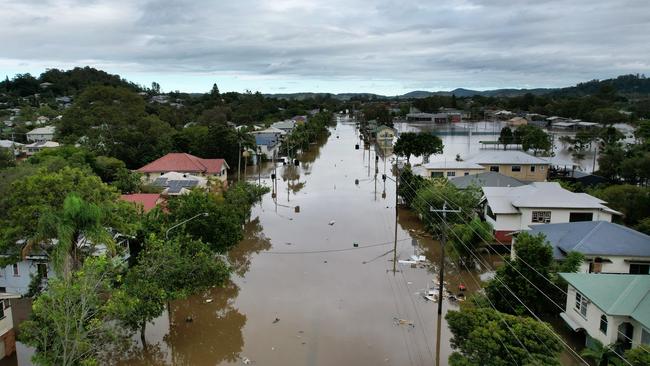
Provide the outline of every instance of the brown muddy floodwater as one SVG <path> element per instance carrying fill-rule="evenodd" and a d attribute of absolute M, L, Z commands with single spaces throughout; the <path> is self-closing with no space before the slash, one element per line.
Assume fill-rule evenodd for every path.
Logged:
<path fill-rule="evenodd" d="M 340 120 L 330 135 L 299 156 L 300 167 L 277 165 L 277 192 L 265 195 L 261 203 L 254 207 L 244 240 L 228 254 L 236 270 L 229 285 L 171 304 L 171 309 L 147 327 L 147 350 L 138 345 L 128 354 L 115 356 L 114 362 L 120 365 L 235 365 L 248 364 L 285 366 L 302 365 L 430 365 L 435 364 L 437 304 L 423 298 L 422 293 L 432 286 L 440 254 L 439 243 L 426 234 L 418 218 L 408 210 L 400 209 L 397 231 L 397 248 L 393 253 L 395 229 L 395 184 L 390 178 L 384 182 L 380 178 L 384 172 L 392 178 L 390 151 L 377 154 L 374 147 L 354 149 L 359 140 L 353 120 Z M 449 291 L 457 292 L 458 283 L 466 284 L 469 293 L 478 289 L 479 274 L 462 270 L 447 261 L 445 275 Z M 426 266 L 394 265 L 393 256 L 404 260 L 415 254 L 426 256 L 431 265 Z M 443 321 L 441 343 L 441 364 L 446 365 L 451 351 L 447 327 Z M 260 171 L 261 183 L 272 187 L 270 175 L 274 167 L 268 164 Z M 458 309 L 458 303 L 443 301 L 443 315 L 449 309 Z M 247 179 L 257 181 L 258 173 L 255 167 L 249 167 Z M 19 344 L 19 360 L 25 360 L 29 351 Z M 412 325 L 400 324 L 400 319 Z"/>
<path fill-rule="evenodd" d="M 425 300 L 420 293 L 432 285 L 434 266 L 422 268 L 399 264 L 393 273 L 393 257 L 395 206 L 395 182 L 380 180 L 385 168 L 391 178 L 391 163 L 380 157 L 377 163 L 378 175 L 375 181 L 375 148 L 354 150 L 358 139 L 354 123 L 341 121 L 326 139 L 314 145 L 300 157 L 300 167 L 277 165 L 277 197 L 270 192 L 253 211 L 245 239 L 229 255 L 238 271 L 229 285 L 172 305 L 171 326 L 167 313 L 148 329 L 147 338 L 153 351 L 138 353 L 120 363 L 126 365 L 172 364 L 179 365 L 207 365 L 252 363 L 262 365 L 430 365 L 435 363 L 436 303 Z M 406 259 L 415 253 L 437 263 L 440 246 L 426 235 L 418 219 L 407 210 L 400 210 L 397 238 L 397 258 Z M 461 280 L 463 274 L 449 265 L 446 279 L 454 289 L 460 281 L 476 288 L 475 282 Z M 441 359 L 446 360 L 450 353 L 447 330 L 444 325 Z M 262 183 L 271 187 L 271 166 L 265 166 L 261 174 Z M 257 170 L 249 168 L 248 180 L 257 180 Z M 399 325 L 395 319 L 406 320 L 414 325 Z M 457 306 L 444 302 L 444 311 Z"/>

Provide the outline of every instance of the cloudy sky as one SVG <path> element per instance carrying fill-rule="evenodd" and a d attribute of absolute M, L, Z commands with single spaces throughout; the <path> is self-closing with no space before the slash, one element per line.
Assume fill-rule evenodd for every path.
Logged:
<path fill-rule="evenodd" d="M 153 81 L 159 82 L 164 90 L 207 91 L 214 81 L 224 90 L 256 90 L 272 93 L 311 91 L 318 92 L 371 92 L 393 95 L 413 90 L 448 90 L 458 87 L 481 89 L 508 87 L 548 87 L 565 86 L 596 78 L 606 78 L 628 73 L 650 73 L 650 0 L 394 0 L 371 1 L 357 0 L 196 0 L 184 1 L 90 0 L 0 0 L 0 76 L 27 72 L 38 74 L 46 69 L 91 65 L 148 86 Z"/>

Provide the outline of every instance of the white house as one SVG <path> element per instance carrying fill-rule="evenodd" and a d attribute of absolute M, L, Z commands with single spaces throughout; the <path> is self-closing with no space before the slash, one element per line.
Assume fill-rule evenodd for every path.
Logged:
<path fill-rule="evenodd" d="M 279 145 L 279 135 L 271 134 L 254 134 L 256 143 L 262 155 L 269 159 L 273 157 L 274 155 L 278 153 Z"/>
<path fill-rule="evenodd" d="M 55 131 L 56 130 L 55 126 L 47 126 L 43 127 L 40 127 L 27 132 L 26 137 L 28 141 L 33 142 L 41 142 L 52 141 L 54 137 Z"/>
<path fill-rule="evenodd" d="M 414 167 L 413 172 L 426 178 L 431 178 L 446 177 L 450 179 L 456 177 L 479 174 L 485 171 L 484 167 L 478 164 L 465 161 L 458 161 L 453 160 L 449 161 L 437 161 L 431 162 Z"/>
<path fill-rule="evenodd" d="M 61 145 L 59 143 L 52 141 L 43 141 L 41 142 L 35 142 L 31 144 L 25 145 L 23 147 L 26 153 L 26 155 L 30 156 L 35 154 L 45 149 L 52 148 L 57 148 Z"/>
<path fill-rule="evenodd" d="M 576 193 L 563 189 L 558 182 L 532 182 L 531 184 L 515 187 L 482 187 L 484 195 L 482 199 L 484 219 L 493 226 L 496 239 L 502 243 L 510 243 L 511 239 L 510 232 L 525 230 L 532 225 L 554 223 L 562 223 L 582 221 L 604 221 L 611 222 L 612 216 L 622 214 L 605 206 L 606 202 L 584 193 Z"/>
<path fill-rule="evenodd" d="M 153 181 L 152 185 L 163 188 L 162 195 L 180 195 L 189 193 L 191 188 L 200 188 L 207 189 L 208 185 L 208 178 L 185 173 L 173 172 L 169 172 L 160 176 Z"/>
<path fill-rule="evenodd" d="M 578 252 L 584 255 L 585 259 L 578 272 L 587 273 L 643 274 L 650 275 L 650 236 L 621 225 L 604 221 L 584 221 L 578 222 L 538 225 L 533 226 L 529 233 L 534 235 L 543 234 L 548 242 L 553 248 L 554 258 L 559 261 L 564 260 L 569 252 Z M 512 255 L 516 255 L 513 250 Z"/>
<path fill-rule="evenodd" d="M 144 179 L 150 183 L 166 173 L 172 172 L 176 172 L 194 175 L 204 177 L 212 177 L 221 181 L 224 186 L 227 184 L 227 170 L 229 167 L 224 159 L 204 159 L 185 153 L 170 153 L 136 170 L 144 175 Z"/>
<path fill-rule="evenodd" d="M 286 120 L 282 121 L 276 122 L 271 125 L 271 127 L 281 130 L 287 133 L 289 133 L 294 129 L 296 125 L 296 121 L 290 120 Z"/>
<path fill-rule="evenodd" d="M 2 359 L 13 354 L 16 349 L 16 338 L 14 328 L 14 324 L 12 309 L 10 300 L 13 299 L 20 298 L 20 295 L 8 293 L 0 293 L 0 359 Z"/>
<path fill-rule="evenodd" d="M 18 262 L 0 269 L 0 292 L 7 292 L 25 295 L 28 291 L 32 277 L 39 273 L 46 279 L 53 273 L 53 269 L 50 263 L 47 255 L 41 254 L 30 255 Z"/>
<path fill-rule="evenodd" d="M 9 140 L 0 140 L 0 148 L 3 148 L 11 150 L 14 154 L 16 156 L 20 155 L 24 150 L 24 144 L 23 144 Z"/>
<path fill-rule="evenodd" d="M 561 277 L 568 282 L 566 310 L 560 315 L 571 329 L 586 333 L 586 346 L 591 346 L 594 338 L 606 346 L 620 341 L 624 349 L 637 346 L 641 344 L 650 345 L 650 276 L 622 274 L 604 274 L 560 273 Z"/>

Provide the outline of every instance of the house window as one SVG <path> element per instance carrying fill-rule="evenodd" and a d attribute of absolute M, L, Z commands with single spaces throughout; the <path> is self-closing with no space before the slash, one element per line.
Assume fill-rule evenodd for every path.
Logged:
<path fill-rule="evenodd" d="M 47 264 L 45 263 L 38 263 L 37 266 L 37 270 L 39 275 L 43 278 L 47 279 L 48 277 L 48 271 Z"/>
<path fill-rule="evenodd" d="M 602 315 L 600 319 L 600 324 L 599 329 L 602 333 L 606 335 L 607 333 L 607 325 L 608 327 L 607 317 L 604 315 Z"/>
<path fill-rule="evenodd" d="M 629 268 L 629 274 L 646 274 L 644 275 L 650 274 L 650 264 L 646 263 L 630 263 Z"/>
<path fill-rule="evenodd" d="M 496 221 L 497 219 L 496 215 L 493 212 L 490 206 L 488 204 L 487 209 L 487 216 L 491 218 Z"/>
<path fill-rule="evenodd" d="M 490 171 L 493 172 L 499 172 L 499 166 L 490 166 Z"/>
<path fill-rule="evenodd" d="M 467 176 L 471 173 L 468 172 L 464 172 L 464 176 Z"/>
<path fill-rule="evenodd" d="M 593 213 L 589 212 L 570 212 L 569 222 L 578 222 L 589 221 L 593 221 Z"/>
<path fill-rule="evenodd" d="M 447 177 L 454 177 L 456 174 L 456 172 L 450 171 L 447 172 Z"/>
<path fill-rule="evenodd" d="M 512 166 L 511 168 L 512 172 L 520 172 L 521 170 L 521 166 Z"/>
<path fill-rule="evenodd" d="M 530 168 L 530 172 L 533 173 L 536 171 L 536 167 L 533 165 L 531 165 Z"/>
<path fill-rule="evenodd" d="M 579 293 L 576 293 L 576 297 L 575 308 L 583 317 L 586 317 L 587 313 L 587 305 L 588 305 L 587 301 L 588 301 L 586 297 Z"/>
<path fill-rule="evenodd" d="M 551 221 L 551 211 L 533 211 L 532 214 L 532 223 L 550 223 Z"/>
<path fill-rule="evenodd" d="M 443 173 L 441 172 L 431 172 L 431 176 L 432 178 L 441 177 L 443 176 Z"/>
<path fill-rule="evenodd" d="M 641 338 L 641 343 L 646 345 L 650 345 L 650 331 L 646 330 L 647 329 L 642 329 Z"/>
<path fill-rule="evenodd" d="M 19 276 L 19 273 L 18 264 L 14 264 L 12 265 L 13 269 L 13 275 L 15 276 Z"/>

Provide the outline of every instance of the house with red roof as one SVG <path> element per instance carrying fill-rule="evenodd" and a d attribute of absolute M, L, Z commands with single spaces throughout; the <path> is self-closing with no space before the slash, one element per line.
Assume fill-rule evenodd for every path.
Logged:
<path fill-rule="evenodd" d="M 128 202 L 131 202 L 137 205 L 141 205 L 145 213 L 155 208 L 158 204 L 162 203 L 163 199 L 160 194 L 149 194 L 141 193 L 139 194 L 125 194 L 121 195 L 121 199 Z"/>
<path fill-rule="evenodd" d="M 143 174 L 145 178 L 148 182 L 152 182 L 165 173 L 174 172 L 191 174 L 192 175 L 205 177 L 210 179 L 215 178 L 221 181 L 225 184 L 227 180 L 227 170 L 229 167 L 224 159 L 204 159 L 185 153 L 170 153 L 136 170 Z"/>

